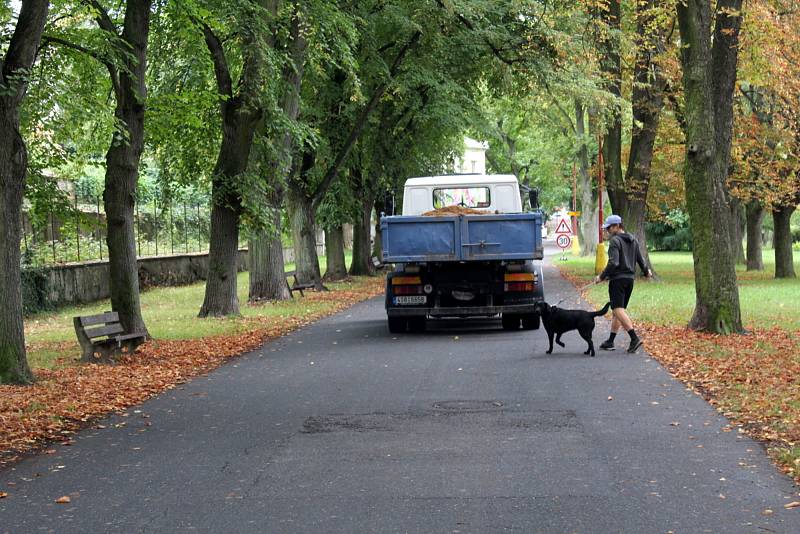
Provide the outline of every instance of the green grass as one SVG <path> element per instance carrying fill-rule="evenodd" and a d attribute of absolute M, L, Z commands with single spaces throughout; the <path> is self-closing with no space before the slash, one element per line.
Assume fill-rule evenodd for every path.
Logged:
<path fill-rule="evenodd" d="M 252 327 L 254 321 L 263 320 L 268 322 L 271 317 L 302 316 L 327 308 L 328 304 L 324 302 L 313 302 L 300 298 L 274 303 L 251 305 L 247 303 L 249 279 L 249 273 L 245 272 L 238 275 L 237 280 L 241 317 L 201 319 L 196 317 L 203 300 L 205 284 L 201 282 L 187 286 L 156 288 L 143 292 L 141 296 L 142 314 L 150 332 L 157 339 L 191 339 L 240 332 Z M 29 363 L 34 368 L 50 368 L 72 363 L 72 359 L 80 353 L 72 323 L 72 316 L 97 314 L 110 309 L 110 300 L 104 300 L 94 303 L 64 308 L 51 312 L 41 313 L 26 319 L 25 324 Z M 331 289 L 347 287 L 347 283 L 326 284 Z M 286 264 L 286 271 L 295 269 L 293 264 Z M 348 254 L 345 260 L 349 266 L 352 257 Z M 324 268 L 325 257 L 319 259 Z M 66 362 L 58 360 L 68 358 Z"/>
<path fill-rule="evenodd" d="M 695 298 L 692 253 L 670 252 L 654 252 L 650 257 L 658 277 L 657 281 L 637 281 L 629 309 L 634 319 L 660 325 L 682 325 L 687 323 L 693 313 Z M 789 330 L 800 330 L 800 279 L 774 279 L 774 251 L 764 250 L 765 271 L 761 272 L 746 272 L 743 266 L 737 267 L 741 308 L 745 326 L 749 328 L 766 328 L 777 326 Z M 569 257 L 568 261 L 560 264 L 564 269 L 589 281 L 594 273 L 594 257 L 583 258 Z M 590 288 L 589 295 L 592 301 L 599 303 L 607 301 L 607 283 Z M 795 269 L 800 274 L 800 262 L 796 262 Z"/>

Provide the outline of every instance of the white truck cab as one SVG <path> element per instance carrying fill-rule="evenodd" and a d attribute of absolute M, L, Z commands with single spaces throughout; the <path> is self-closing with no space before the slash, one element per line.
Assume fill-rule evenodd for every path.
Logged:
<path fill-rule="evenodd" d="M 402 215 L 419 215 L 437 209 L 453 205 L 499 213 L 522 213 L 522 203 L 518 181 L 514 175 L 454 175 L 411 178 L 405 182 Z"/>

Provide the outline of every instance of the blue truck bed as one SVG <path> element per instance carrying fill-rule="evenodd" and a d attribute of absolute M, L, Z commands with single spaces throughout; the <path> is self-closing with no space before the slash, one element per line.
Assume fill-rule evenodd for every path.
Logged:
<path fill-rule="evenodd" d="M 534 260 L 543 258 L 541 230 L 543 216 L 541 212 L 479 215 L 460 215 L 433 217 L 427 216 L 390 216 L 381 218 L 383 263 L 451 262 L 474 261 Z"/>

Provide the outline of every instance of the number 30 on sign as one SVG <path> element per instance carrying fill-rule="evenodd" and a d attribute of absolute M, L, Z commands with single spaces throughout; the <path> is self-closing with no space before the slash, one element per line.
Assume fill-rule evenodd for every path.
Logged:
<path fill-rule="evenodd" d="M 569 248 L 571 244 L 571 239 L 569 235 L 563 234 L 561 234 L 557 236 L 556 243 L 560 248 L 565 249 Z"/>

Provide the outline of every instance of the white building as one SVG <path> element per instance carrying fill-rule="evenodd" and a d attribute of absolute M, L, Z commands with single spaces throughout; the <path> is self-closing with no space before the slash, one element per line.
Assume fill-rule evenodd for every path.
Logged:
<path fill-rule="evenodd" d="M 466 136 L 464 139 L 464 153 L 463 157 L 455 159 L 455 172 L 462 174 L 486 174 L 486 152 L 488 149 L 488 143 L 477 141 Z"/>

